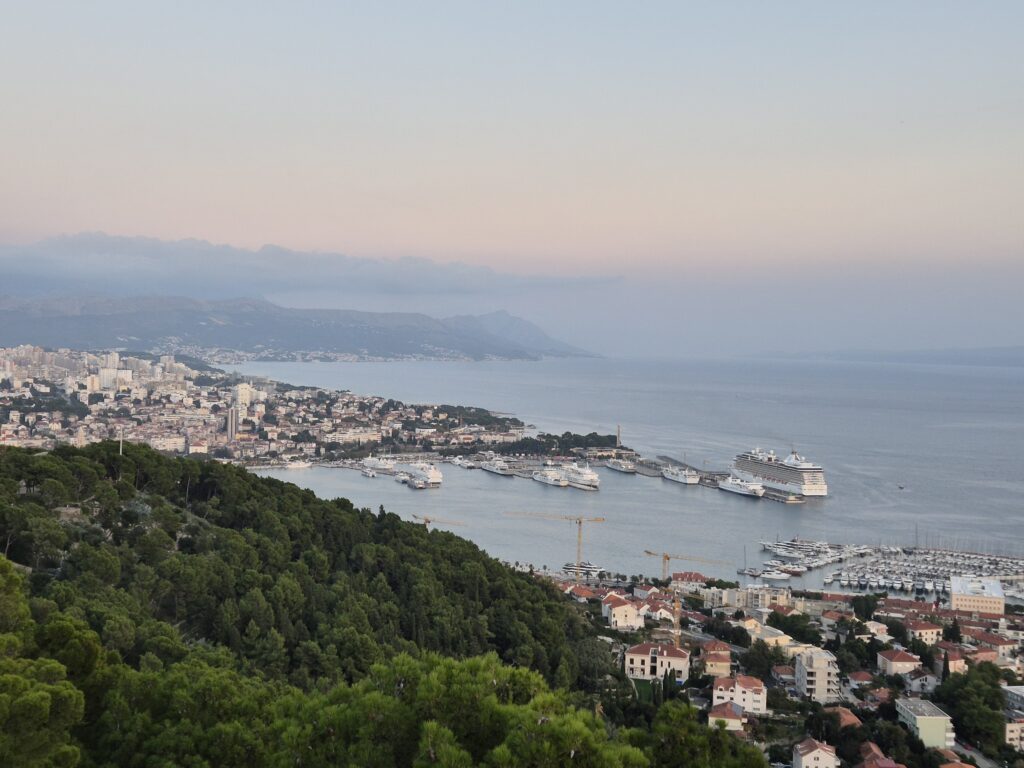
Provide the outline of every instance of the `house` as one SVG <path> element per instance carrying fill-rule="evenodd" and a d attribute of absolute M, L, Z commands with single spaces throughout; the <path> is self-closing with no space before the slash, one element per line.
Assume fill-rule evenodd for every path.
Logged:
<path fill-rule="evenodd" d="M 633 587 L 633 595 L 640 600 L 645 600 L 649 598 L 660 594 L 658 587 L 647 584 L 638 584 Z"/>
<path fill-rule="evenodd" d="M 644 620 L 636 605 L 622 596 L 615 593 L 610 593 L 602 601 L 602 612 L 608 620 L 611 629 L 631 631 L 644 628 Z"/>
<path fill-rule="evenodd" d="M 870 672 L 864 671 L 856 671 L 850 673 L 848 676 L 849 687 L 852 689 L 856 689 L 873 683 L 874 677 Z"/>
<path fill-rule="evenodd" d="M 895 703 L 898 719 L 907 729 L 921 740 L 925 747 L 934 748 L 952 748 L 955 743 L 955 735 L 951 718 L 931 701 L 920 699 L 898 698 Z"/>
<path fill-rule="evenodd" d="M 966 673 L 967 669 L 966 659 L 959 647 L 952 643 L 945 644 L 939 642 L 940 652 L 935 654 L 933 668 L 935 674 L 941 676 L 942 674 L 944 665 L 948 658 L 949 674 L 962 673 Z M 943 645 L 951 646 L 945 649 L 941 649 Z"/>
<path fill-rule="evenodd" d="M 921 661 L 917 656 L 902 650 L 889 650 L 880 652 L 877 654 L 877 664 L 881 673 L 887 675 L 897 675 L 906 674 L 921 666 Z"/>
<path fill-rule="evenodd" d="M 840 729 L 847 727 L 857 727 L 862 725 L 862 721 L 848 708 L 841 706 L 824 707 L 824 711 L 830 713 L 834 712 L 838 715 L 839 725 Z"/>
<path fill-rule="evenodd" d="M 660 679 L 675 670 L 677 682 L 684 683 L 690 676 L 690 655 L 688 651 L 667 644 L 643 643 L 629 648 L 625 654 L 625 670 L 628 677 L 642 680 Z"/>
<path fill-rule="evenodd" d="M 592 589 L 584 585 L 573 585 L 565 590 L 565 594 L 580 603 L 585 603 L 589 600 L 598 598 L 597 593 Z"/>
<path fill-rule="evenodd" d="M 990 649 L 996 651 L 996 663 L 1001 664 L 1012 658 L 1012 653 L 1016 646 L 1016 642 L 1007 638 L 995 634 L 982 632 L 974 635 L 974 640 L 980 647 Z"/>
<path fill-rule="evenodd" d="M 712 703 L 716 705 L 726 702 L 732 702 L 740 705 L 745 712 L 753 714 L 767 714 L 767 693 L 764 683 L 758 678 L 745 675 L 738 675 L 734 677 L 720 677 L 715 679 L 712 688 Z"/>
<path fill-rule="evenodd" d="M 744 716 L 742 707 L 732 702 L 726 702 L 713 706 L 708 713 L 708 724 L 715 728 L 720 722 L 726 731 L 739 731 L 743 729 L 743 725 L 746 720 Z"/>
<path fill-rule="evenodd" d="M 909 637 L 913 640 L 919 640 L 929 646 L 936 644 L 942 639 L 942 627 L 923 620 L 910 620 L 903 623 L 906 629 Z"/>
<path fill-rule="evenodd" d="M 923 667 L 920 667 L 903 676 L 905 681 L 906 691 L 910 693 L 923 694 L 930 694 L 937 688 L 941 681 L 937 675 Z"/>
<path fill-rule="evenodd" d="M 792 687 L 795 683 L 795 670 L 793 666 L 787 665 L 777 665 L 772 667 L 772 679 L 778 684 L 784 687 Z"/>
<path fill-rule="evenodd" d="M 729 675 L 731 671 L 731 656 L 729 652 L 715 651 L 702 651 L 701 658 L 701 662 L 704 674 L 716 677 Z"/>
<path fill-rule="evenodd" d="M 672 573 L 671 587 L 686 593 L 695 593 L 700 589 L 704 588 L 711 579 L 701 573 L 692 571 Z"/>
<path fill-rule="evenodd" d="M 808 738 L 793 747 L 792 768 L 839 768 L 840 762 L 834 747 L 824 742 L 818 741 L 812 738 Z"/>
<path fill-rule="evenodd" d="M 899 764 L 884 754 L 877 744 L 869 741 L 862 744 L 859 751 L 861 758 L 861 762 L 856 765 L 855 768 L 906 768 L 903 764 Z"/>
<path fill-rule="evenodd" d="M 1024 712 L 1018 711 L 1007 713 L 1004 738 L 1005 744 L 1019 751 L 1024 751 Z"/>
<path fill-rule="evenodd" d="M 795 670 L 796 690 L 801 695 L 823 704 L 840 700 L 839 668 L 836 658 L 831 652 L 818 648 L 811 648 L 798 654 L 795 659 Z"/>

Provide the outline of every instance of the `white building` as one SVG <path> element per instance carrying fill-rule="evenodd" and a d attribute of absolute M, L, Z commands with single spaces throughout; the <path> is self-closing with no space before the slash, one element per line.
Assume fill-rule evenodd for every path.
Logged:
<path fill-rule="evenodd" d="M 738 675 L 734 677 L 720 677 L 715 680 L 712 687 L 712 704 L 716 705 L 728 702 L 739 704 L 745 712 L 753 714 L 767 714 L 767 695 L 764 683 L 759 678 L 743 675 Z"/>
<path fill-rule="evenodd" d="M 975 613 L 1000 614 L 1005 613 L 1005 598 L 1001 583 L 996 579 L 990 579 L 959 577 L 951 577 L 951 610 Z"/>
<path fill-rule="evenodd" d="M 796 655 L 794 665 L 795 669 L 796 687 L 798 693 L 820 703 L 832 703 L 840 700 L 840 674 L 836 658 L 831 652 L 817 648 L 811 648 Z"/>
<path fill-rule="evenodd" d="M 910 673 L 921 666 L 921 661 L 919 657 L 906 651 L 893 649 L 877 653 L 877 663 L 879 671 L 886 675 L 901 675 Z"/>
<path fill-rule="evenodd" d="M 630 678 L 650 680 L 663 678 L 667 674 L 675 670 L 678 683 L 684 683 L 690 676 L 690 655 L 688 651 L 666 644 L 644 643 L 629 648 L 625 654 L 625 672 Z"/>
<path fill-rule="evenodd" d="M 942 749 L 954 747 L 955 735 L 951 718 L 931 701 L 920 699 L 901 698 L 896 700 L 896 709 L 899 721 L 921 740 L 925 747 Z"/>
<path fill-rule="evenodd" d="M 792 757 L 792 768 L 839 768 L 840 762 L 834 747 L 824 742 L 818 741 L 812 738 L 808 738 L 794 746 Z"/>
<path fill-rule="evenodd" d="M 608 620 L 610 628 L 618 630 L 635 630 L 644 628 L 644 619 L 637 605 L 619 595 L 613 593 L 606 596 L 602 601 L 602 613 Z"/>

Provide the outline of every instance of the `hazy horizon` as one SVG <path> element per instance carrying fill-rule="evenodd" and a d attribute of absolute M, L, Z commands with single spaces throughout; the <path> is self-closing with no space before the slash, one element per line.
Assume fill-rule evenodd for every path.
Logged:
<path fill-rule="evenodd" d="M 10 106 L 0 120 L 0 275 L 7 290 L 52 292 L 64 284 L 137 292 L 192 286 L 189 295 L 260 295 L 290 306 L 419 311 L 436 316 L 504 309 L 533 320 L 554 335 L 604 354 L 683 357 L 693 353 L 1002 346 L 1024 344 L 1024 132 L 1024 61 L 1019 45 L 1024 6 L 1004 1 L 977 7 L 930 3 L 823 8 L 811 3 L 690 7 L 660 2 L 634 9 L 611 3 L 487 5 L 449 1 L 424 10 L 310 4 L 298 12 L 233 3 L 168 8 L 112 1 L 98 5 L 24 6 L 6 16 L 0 35 L 0 97 Z M 89 247 L 81 232 L 123 235 L 130 248 Z"/>

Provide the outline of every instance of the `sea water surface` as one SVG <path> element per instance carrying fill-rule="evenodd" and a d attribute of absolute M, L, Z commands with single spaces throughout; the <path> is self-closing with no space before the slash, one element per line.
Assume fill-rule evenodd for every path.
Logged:
<path fill-rule="evenodd" d="M 591 493 L 444 465 L 443 488 L 415 492 L 385 476 L 366 478 L 350 470 L 319 468 L 263 472 L 307 487 L 324 497 L 345 496 L 361 507 L 383 507 L 402 516 L 433 515 L 461 523 L 450 528 L 502 559 L 556 567 L 576 556 L 574 524 L 515 515 L 521 512 L 601 516 L 606 522 L 585 526 L 584 558 L 615 572 L 659 574 L 660 562 L 643 554 L 648 549 L 718 560 L 721 564 L 673 563 L 673 567 L 732 577 L 735 567 L 761 562 L 760 540 L 799 536 L 836 542 L 941 546 L 1024 555 L 1024 369 L 1014 368 L 759 360 L 670 362 L 600 359 L 555 359 L 535 362 L 253 363 L 235 367 L 240 372 L 293 383 L 381 395 L 412 403 L 475 405 L 518 416 L 543 431 L 612 432 L 620 425 L 624 443 L 645 455 L 666 455 L 725 470 L 736 453 L 759 445 L 785 454 L 792 448 L 824 466 L 831 496 L 801 505 L 787 505 L 603 469 L 601 491 Z M 820 572 L 793 580 L 794 586 L 820 584 Z"/>

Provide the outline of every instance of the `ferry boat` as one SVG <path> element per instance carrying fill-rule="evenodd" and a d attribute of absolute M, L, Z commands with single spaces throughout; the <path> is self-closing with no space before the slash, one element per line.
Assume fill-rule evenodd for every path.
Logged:
<path fill-rule="evenodd" d="M 734 469 L 741 478 L 753 480 L 773 489 L 800 494 L 804 496 L 827 496 L 828 489 L 822 467 L 804 458 L 794 451 L 788 457 L 783 458 L 770 451 L 754 448 L 753 450 L 739 454 L 734 459 Z"/>
<path fill-rule="evenodd" d="M 568 562 L 563 565 L 563 571 L 568 574 L 573 575 L 577 575 L 591 577 L 597 577 L 604 569 L 587 561 L 581 561 L 578 567 L 575 562 Z"/>
<path fill-rule="evenodd" d="M 409 482 L 410 476 L 407 472 L 398 472 L 394 477 L 395 482 L 402 484 L 406 484 Z"/>
<path fill-rule="evenodd" d="M 630 474 L 635 474 L 637 470 L 634 463 L 625 459 L 617 459 L 609 459 L 606 463 L 607 468 L 623 473 Z"/>
<path fill-rule="evenodd" d="M 386 457 L 376 457 L 372 454 L 362 460 L 361 464 L 363 468 L 375 471 L 386 471 L 390 472 L 394 469 L 395 465 L 394 461 Z"/>
<path fill-rule="evenodd" d="M 425 487 L 440 487 L 443 480 L 443 475 L 439 469 L 433 464 L 425 462 L 417 462 L 407 465 L 408 469 L 409 479 L 408 484 L 420 487 L 417 482 L 422 482 Z"/>
<path fill-rule="evenodd" d="M 563 473 L 556 469 L 545 468 L 532 473 L 532 479 L 539 482 L 550 485 L 560 487 L 567 487 L 569 483 Z"/>
<path fill-rule="evenodd" d="M 369 467 L 364 466 L 361 471 L 361 474 L 365 477 L 371 478 L 375 478 L 377 475 L 375 470 Z"/>
<path fill-rule="evenodd" d="M 588 463 L 582 466 L 574 462 L 566 467 L 564 471 L 565 477 L 569 485 L 576 488 L 584 490 L 599 490 L 600 478 L 598 474 L 590 468 Z"/>
<path fill-rule="evenodd" d="M 669 466 L 662 469 L 662 477 L 671 481 L 688 485 L 698 484 L 700 479 L 700 474 L 696 471 L 689 468 L 676 466 Z"/>
<path fill-rule="evenodd" d="M 765 487 L 759 483 L 751 481 L 747 481 L 734 476 L 731 476 L 719 482 L 718 486 L 720 490 L 742 495 L 760 498 L 765 494 Z"/>
<path fill-rule="evenodd" d="M 478 467 L 483 470 L 495 474 L 505 476 L 513 476 L 513 469 L 503 460 L 498 458 L 483 462 Z"/>

